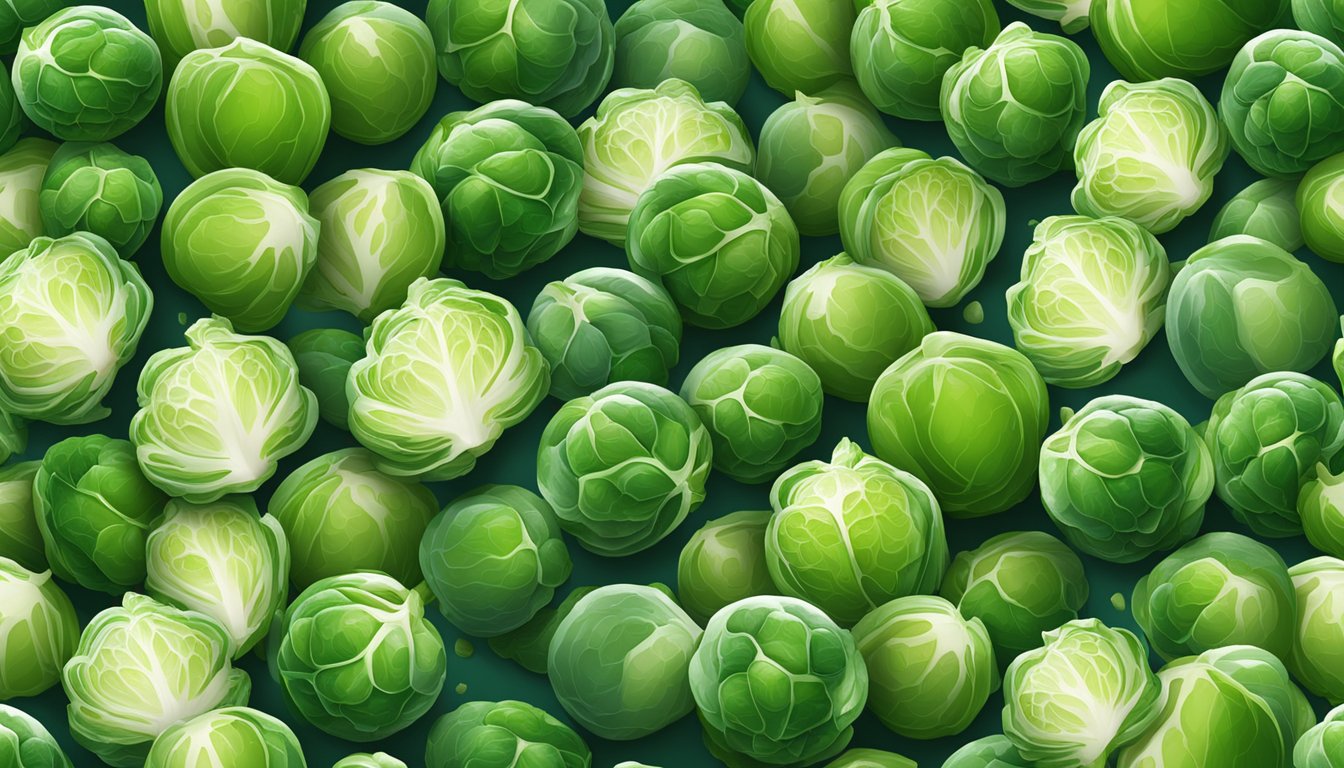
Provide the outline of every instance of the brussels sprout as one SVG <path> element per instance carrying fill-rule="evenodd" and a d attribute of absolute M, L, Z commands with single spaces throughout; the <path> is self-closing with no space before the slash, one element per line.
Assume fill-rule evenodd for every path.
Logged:
<path fill-rule="evenodd" d="M 939 106 L 940 88 L 945 72 L 961 59 L 962 52 L 973 46 L 988 47 L 1002 28 L 991 0 L 874 0 L 855 4 L 859 11 L 851 36 L 851 56 L 855 77 L 865 96 L 882 112 L 909 120 L 936 121 L 940 119 Z"/>
<path fill-rule="evenodd" d="M 348 430 L 349 403 L 346 391 L 348 373 L 353 364 L 365 355 L 365 341 L 354 333 L 337 329 L 309 329 L 292 338 L 286 343 L 297 364 L 300 384 L 316 394 L 320 418 L 338 429 Z"/>
<path fill-rule="evenodd" d="M 218 48 L 196 50 L 186 54 L 173 73 L 167 93 L 165 110 L 168 136 L 180 160 L 194 178 L 225 168 L 242 167 L 260 171 L 285 184 L 301 184 L 311 171 L 325 143 L 331 119 L 331 103 L 319 73 L 302 60 L 242 36 Z"/>
<path fill-rule="evenodd" d="M 580 736 L 564 724 L 539 708 L 520 701 L 477 701 L 465 704 L 439 718 L 429 733 L 425 759 L 426 768 L 467 768 L 471 766 L 545 766 L 549 768 L 590 768 L 591 752 Z"/>
<path fill-rule="evenodd" d="M 156 103 L 163 86 L 162 58 L 153 40 L 123 16 L 110 8 L 83 4 L 57 10 L 40 23 L 24 30 L 12 67 L 12 82 L 22 110 L 38 127 L 65 141 L 109 141 L 138 124 Z"/>
<path fill-rule="evenodd" d="M 1133 615 L 1159 657 L 1169 660 L 1229 645 L 1251 645 L 1267 650 L 1282 659 L 1288 659 L 1293 640 L 1295 600 L 1291 579 L 1282 558 L 1266 545 L 1237 533 L 1215 532 L 1197 538 L 1164 559 L 1136 583 L 1132 600 Z"/>
<path fill-rule="evenodd" d="M 766 561 L 765 534 L 772 512 L 768 511 L 737 511 L 709 521 L 692 535 L 680 553 L 677 569 L 677 594 L 684 610 L 698 623 L 704 623 L 722 607 L 745 598 L 775 592 Z"/>
<path fill-rule="evenodd" d="M 1071 166 L 1075 143 L 1086 118 L 1086 92 L 1090 68 L 1084 51 L 1067 38 L 1035 32 L 1019 21 L 1009 25 L 987 49 L 968 48 L 960 62 L 949 69 L 942 83 L 941 113 L 951 139 L 973 168 L 1004 186 L 1015 187 L 1038 181 Z"/>
<path fill-rule="evenodd" d="M 1299 740 L 1293 752 L 1293 763 L 1296 768 L 1338 768 L 1344 764 L 1344 705 L 1329 712 L 1321 723 L 1309 729 Z"/>
<path fill-rule="evenodd" d="M 1305 245 L 1305 240 L 1296 201 L 1299 183 L 1296 179 L 1262 179 L 1245 188 L 1230 200 L 1216 216 L 1209 237 L 1210 242 L 1237 235 L 1247 235 L 1268 241 L 1289 252 L 1297 251 Z"/>
<path fill-rule="evenodd" d="M 1301 486 L 1297 501 L 1297 508 L 1307 540 L 1315 548 L 1337 558 L 1344 558 L 1344 471 L 1334 475 L 1324 463 L 1316 465 L 1314 477 L 1308 472 L 1309 480 Z M 0 499 L 4 492 L 0 489 Z"/>
<path fill-rule="evenodd" d="M 332 768 L 408 768 L 404 762 L 392 756 L 382 752 L 378 752 L 373 754 L 363 753 L 352 754 L 335 763 Z"/>
<path fill-rule="evenodd" d="M 1344 605 L 1339 598 L 1344 592 L 1344 561 L 1331 557 L 1317 557 L 1288 568 L 1296 594 L 1295 636 L 1287 662 L 1295 677 L 1310 691 L 1336 705 L 1344 703 Z"/>
<path fill-rule="evenodd" d="M 1030 362 L 1017 351 L 990 341 L 950 332 L 935 332 L 922 338 L 920 346 L 891 365 L 876 382 L 868 408 L 867 427 L 877 456 L 912 473 L 928 484 L 945 512 L 955 517 L 978 517 L 1003 511 L 1023 500 L 1034 487 L 1040 446 L 1048 424 L 1048 397 L 1045 384 Z"/>
<path fill-rule="evenodd" d="M 597 588 L 589 586 L 574 588 L 557 606 L 543 608 L 528 622 L 514 631 L 488 639 L 489 646 L 496 655 L 513 661 L 529 671 L 539 674 L 547 674 L 549 645 L 559 625 L 569 614 L 581 599 Z"/>
<path fill-rule="evenodd" d="M 426 620 L 421 596 L 383 573 L 357 572 L 317 580 L 300 594 L 288 608 L 277 630 L 281 639 L 269 662 L 291 707 L 308 722 L 329 734 L 358 743 L 383 739 L 407 727 L 424 715 L 437 699 L 446 677 L 446 653 L 439 632 Z"/>
<path fill-rule="evenodd" d="M 218 708 L 246 705 L 252 686 L 246 671 L 231 667 L 228 634 L 212 619 L 202 614 L 166 606 L 146 596 L 127 592 L 120 606 L 108 608 L 96 615 L 85 628 L 75 653 L 62 670 L 62 685 L 70 703 L 68 709 L 71 733 L 78 743 L 115 768 L 138 768 L 143 765 L 154 739 L 172 725 Z"/>
<path fill-rule="evenodd" d="M 272 476 L 279 460 L 299 449 L 313 432 L 318 418 L 316 396 L 298 383 L 297 365 L 287 347 L 270 337 L 236 334 L 227 320 L 218 316 L 199 320 L 186 330 L 187 347 L 162 349 L 150 357 L 141 373 L 138 389 L 139 411 L 132 417 L 129 432 L 141 468 L 150 481 L 170 494 L 194 503 L 208 503 L 230 493 L 250 493 Z M 238 371 L 246 371 L 248 375 L 240 379 Z"/>
<path fill-rule="evenodd" d="M 827 764 L 826 768 L 917 768 L 917 764 L 913 761 L 895 753 L 863 748 L 854 748 L 846 751 L 834 760 Z"/>
<path fill-rule="evenodd" d="M 72 768 L 72 764 L 56 740 L 37 719 L 14 707 L 0 704 L 0 744 L 13 768 Z M 8 7 L 0 3 L 0 10 Z"/>
<path fill-rule="evenodd" d="M 693 409 L 675 394 L 655 385 L 636 382 L 618 382 L 566 403 L 549 422 L 542 435 L 537 460 L 538 483 L 541 493 L 555 510 L 561 528 L 577 538 L 583 547 L 604 556 L 625 556 L 645 550 L 671 533 L 703 500 L 711 462 L 711 436 Z"/>
<path fill-rule="evenodd" d="M 256 768 L 306 768 L 301 744 L 287 724 L 269 714 L 243 706 L 218 709 L 172 725 L 156 738 L 145 762 L 145 768 L 229 768 L 233 766 L 252 766 Z"/>
<path fill-rule="evenodd" d="M 74 652 L 79 635 L 79 622 L 70 599 L 52 579 L 49 571 L 35 572 L 6 557 L 0 557 L 0 701 L 40 694 L 58 683 L 62 667 Z"/>
<path fill-rule="evenodd" d="M 135 449 L 128 441 L 96 435 L 68 438 L 49 448 L 33 481 L 33 508 L 50 566 L 59 578 L 89 588 L 117 595 L 140 584 L 146 576 L 145 540 L 162 516 L 168 498 L 146 479 L 136 461 Z"/>
<path fill-rule="evenodd" d="M 408 286 L 418 278 L 436 276 L 443 259 L 445 240 L 443 215 L 433 189 L 420 177 L 412 172 L 357 169 L 346 172 L 318 186 L 300 209 L 310 209 L 317 234 L 315 238 L 304 237 L 305 245 L 311 238 L 316 240 L 315 260 L 296 297 L 301 308 L 318 311 L 332 309 L 347 311 L 367 325 L 381 312 L 398 307 L 405 300 Z"/>
<path fill-rule="evenodd" d="M 27 247 L 33 239 L 43 234 L 45 229 L 40 206 L 40 193 L 45 173 L 58 145 L 43 138 L 29 137 L 20 140 L 0 156 L 0 255 L 0 264 L 7 255 Z M 0 11 L 7 7 L 4 2 L 0 2 Z"/>
<path fill-rule="evenodd" d="M 714 162 L 749 173 L 755 164 L 755 151 L 746 125 L 732 108 L 721 102 L 706 103 L 691 84 L 673 77 L 650 89 L 622 88 L 612 92 L 600 104 L 595 115 L 584 122 L 578 131 L 583 150 L 584 181 L 578 208 L 580 230 L 618 246 L 624 246 L 630 215 L 643 192 L 670 167 L 683 162 Z"/>
<path fill-rule="evenodd" d="M 689 323 L 715 330 L 737 326 L 758 315 L 796 271 L 800 250 L 799 231 L 782 203 L 768 188 L 745 173 L 716 163 L 695 163 L 676 166 L 658 177 L 640 196 L 629 218 L 627 253 L 631 270 L 665 287 Z"/>
<path fill-rule="evenodd" d="M 163 221 L 161 249 L 165 268 L 174 282 L 202 301 L 210 311 L 228 318 L 240 331 L 259 332 L 278 324 L 296 297 L 317 256 L 320 222 L 309 214 L 309 201 L 301 189 L 276 181 L 262 172 L 241 168 L 229 168 L 200 177 L 173 200 Z"/>
<path fill-rule="evenodd" d="M 878 154 L 846 183 L 839 203 L 840 233 L 848 252 L 859 263 L 884 268 L 910 285 L 928 307 L 949 307 L 956 304 L 980 282 L 1003 241 L 1005 225 L 1005 203 L 1001 193 L 956 159 L 946 157 L 935 160 L 918 150 L 895 148 Z"/>
<path fill-rule="evenodd" d="M 1309 266 L 1275 245 L 1249 236 L 1233 236 L 1210 244 L 1191 255 L 1172 283 L 1166 309 L 1166 336 L 1176 362 L 1192 385 L 1207 397 L 1214 398 L 1244 385 L 1257 375 L 1277 371 L 1305 371 L 1316 365 L 1329 352 L 1336 333 L 1338 311 L 1327 287 Z"/>
<path fill-rule="evenodd" d="M 770 87 L 788 96 L 797 93 L 814 93 L 852 75 L 850 48 L 851 30 L 855 21 L 855 3 L 827 0 L 757 0 L 748 6 L 744 18 L 746 48 L 752 62 Z"/>
<path fill-rule="evenodd" d="M 486 485 L 459 497 L 432 519 L 419 543 L 419 565 L 443 615 L 463 632 L 480 637 L 495 637 L 523 626 L 550 601 L 556 588 L 567 580 L 573 567 L 552 510 L 538 495 L 517 486 Z"/>
<path fill-rule="evenodd" d="M 545 396 L 549 386 L 549 367 L 540 351 L 531 345 L 518 310 L 495 294 L 470 289 L 455 279 L 421 279 L 411 284 L 405 305 L 380 315 L 367 332 L 366 356 L 352 365 L 346 389 L 350 403 L 349 426 L 355 437 L 378 456 L 379 470 L 396 476 L 421 476 L 427 480 L 450 479 L 469 472 L 505 430 L 526 418 Z"/>
<path fill-rule="evenodd" d="M 550 394 L 564 400 L 580 397 L 615 381 L 640 381 L 666 386 L 671 368 L 677 364 L 683 327 L 678 309 L 662 287 L 645 278 L 625 270 L 595 266 L 546 285 L 539 292 L 526 321 L 529 334 L 551 366 Z"/>
<path fill-rule="evenodd" d="M 62 145 L 53 156 L 44 176 L 39 202 L 46 235 L 63 236 L 79 231 L 89 232 L 105 238 L 123 258 L 130 259 L 147 239 L 161 209 L 163 198 L 161 187 L 153 169 L 145 158 L 126 153 L 111 144 L 71 144 Z"/>
<path fill-rule="evenodd" d="M 215 3 L 208 0 L 145 0 L 150 33 L 157 42 L 170 72 L 185 55 L 197 49 L 224 46 L 238 38 L 247 38 L 287 52 L 297 38 L 307 5 L 306 0 L 231 0 L 227 3 Z"/>
<path fill-rule="evenodd" d="M 1093 33 L 1105 57 L 1130 82 L 1139 82 L 1171 76 L 1189 78 L 1212 73 L 1227 66 L 1242 45 L 1260 33 L 1278 26 L 1286 26 L 1287 0 L 1185 0 L 1173 3 L 1168 0 L 1091 0 L 1090 22 Z"/>
<path fill-rule="evenodd" d="M 101 403 L 111 388 L 118 369 L 133 357 L 153 306 L 153 294 L 135 266 L 118 258 L 114 249 L 102 237 L 84 232 L 56 239 L 37 237 L 26 248 L 0 260 L 0 336 L 10 341 L 0 353 L 0 409 L 14 416 L 60 424 L 82 424 L 105 418 L 111 411 Z"/>
<path fill-rule="evenodd" d="M 853 735 L 852 724 L 864 707 L 868 691 L 868 673 L 851 635 L 810 604 L 789 597 L 757 596 L 738 601 L 717 612 L 708 624 L 690 665 L 690 686 L 708 738 L 716 739 L 727 749 L 751 759 L 775 765 L 794 764 L 808 765 L 834 756 L 845 748 Z"/>
<path fill-rule="evenodd" d="M 1006 736 L 996 734 L 967 743 L 950 756 L 941 768 L 1032 768 Z"/>
<path fill-rule="evenodd" d="M 718 0 L 638 0 L 625 11 L 615 25 L 615 65 L 613 81 L 618 87 L 653 88 L 666 79 L 679 78 L 695 86 L 706 100 L 737 104 L 745 91 L 751 72 L 742 22 Z"/>
<path fill-rule="evenodd" d="M 32 571 L 41 571 L 49 569 L 38 524 L 36 520 L 33 481 L 41 465 L 41 461 L 31 461 L 0 468 L 0 557 L 7 558 Z"/>
<path fill-rule="evenodd" d="M 1302 180 L 1296 194 L 1296 207 L 1299 211 L 1302 239 L 1313 252 L 1330 261 L 1344 262 L 1344 200 L 1339 199 L 1344 188 L 1344 152 L 1330 157 L 1315 165 Z"/>
<path fill-rule="evenodd" d="M 146 539 L 146 592 L 162 602 L 198 612 L 215 619 L 228 635 L 233 659 L 240 659 L 266 635 L 274 615 L 286 602 L 289 575 L 290 555 L 284 531 L 272 515 L 259 515 L 256 504 L 248 496 L 238 496 L 204 505 L 192 505 L 175 499 L 168 503 L 163 518 Z"/>

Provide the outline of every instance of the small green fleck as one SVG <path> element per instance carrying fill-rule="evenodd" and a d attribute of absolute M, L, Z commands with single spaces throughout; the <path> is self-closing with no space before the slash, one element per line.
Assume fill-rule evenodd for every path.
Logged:
<path fill-rule="evenodd" d="M 178 321 L 181 326 L 186 326 L 188 322 L 188 315 L 184 312 L 179 312 L 177 316 Z"/>
<path fill-rule="evenodd" d="M 1075 414 L 1075 410 L 1068 406 L 1062 406 L 1059 411 L 1060 419 L 1061 424 L 1067 424 Z"/>
<path fill-rule="evenodd" d="M 454 648 L 455 654 L 461 658 L 470 658 L 474 653 L 474 645 L 467 638 L 458 638 L 455 643 Z"/>
<path fill-rule="evenodd" d="M 1124 611 L 1126 607 L 1126 600 L 1123 594 L 1117 592 L 1110 596 L 1110 602 L 1114 609 L 1118 611 Z"/>
<path fill-rule="evenodd" d="M 985 320 L 985 314 L 982 304 L 978 301 L 972 301 L 963 308 L 963 317 L 965 321 L 976 326 Z"/>
<path fill-rule="evenodd" d="M 455 686 L 455 690 L 457 694 L 462 695 L 466 693 L 468 689 L 467 683 L 459 683 Z"/>

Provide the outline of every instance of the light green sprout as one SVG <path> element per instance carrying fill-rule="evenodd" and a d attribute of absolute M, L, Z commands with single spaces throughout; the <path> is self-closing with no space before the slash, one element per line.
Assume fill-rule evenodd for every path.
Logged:
<path fill-rule="evenodd" d="M 528 671 L 543 675 L 547 673 L 549 645 L 559 625 L 569 614 L 581 599 L 597 588 L 592 586 L 574 587 L 557 605 L 542 608 L 528 623 L 513 631 L 487 640 L 491 649 L 499 657 L 513 661 Z"/>
<path fill-rule="evenodd" d="M 404 762 L 392 756 L 382 752 L 375 753 L 359 753 L 346 756 L 333 765 L 333 768 L 408 768 Z"/>
<path fill-rule="evenodd" d="M 752 69 L 747 53 L 742 22 L 722 3 L 702 0 L 638 0 L 615 23 L 615 63 L 613 82 L 619 87 L 652 88 L 668 78 L 679 78 L 695 86 L 706 100 L 736 104 L 744 94 Z"/>
<path fill-rule="evenodd" d="M 14 768 L 72 768 L 72 764 L 56 740 L 39 720 L 12 706 L 0 704 L 0 743 L 6 751 L 7 756 L 17 760 L 13 764 Z"/>
<path fill-rule="evenodd" d="M 63 666 L 73 654 L 79 637 L 79 623 L 71 600 L 54 581 L 49 571 L 35 572 L 6 557 L 0 557 L 0 701 L 38 695 L 57 684 Z"/>
<path fill-rule="evenodd" d="M 1302 239 L 1313 252 L 1325 259 L 1344 264 L 1344 152 L 1330 157 L 1313 166 L 1301 181 L 1296 193 L 1296 209 L 1299 213 Z"/>
<path fill-rule="evenodd" d="M 677 594 L 681 605 L 696 622 L 703 624 L 720 609 L 729 604 L 745 598 L 775 592 L 775 587 L 770 575 L 765 548 L 765 534 L 772 513 L 768 511 L 737 511 L 709 521 L 691 536 L 679 554 L 677 570 Z"/>
<path fill-rule="evenodd" d="M 1088 27 L 1090 22 L 1089 13 L 1094 0 L 1007 0 L 1010 4 L 1037 17 L 1057 22 L 1065 33 L 1070 34 L 1080 32 Z"/>
<path fill-rule="evenodd" d="M 150 32 L 163 54 L 167 71 L 171 71 L 181 59 L 196 49 L 223 47 L 238 38 L 248 38 L 281 51 L 288 51 L 296 40 L 303 20 L 307 0 L 232 0 L 225 5 L 208 0 L 148 0 L 145 4 Z"/>
<path fill-rule="evenodd" d="M 1032 768 L 1009 739 L 1001 734 L 996 734 L 967 743 L 950 756 L 941 768 Z"/>
<path fill-rule="evenodd" d="M 145 158 L 126 153 L 111 144 L 88 144 L 71 143 L 63 145 L 53 156 L 43 179 L 39 202 L 47 235 L 64 236 L 79 231 L 91 232 L 106 239 L 123 258 L 130 259 L 146 240 L 157 218 L 163 202 L 162 190 L 154 170 Z"/>
<path fill-rule="evenodd" d="M 852 75 L 850 48 L 851 29 L 855 21 L 856 3 L 825 0 L 757 0 L 747 7 L 744 18 L 747 51 L 752 62 L 770 87 L 788 96 L 797 93 L 814 93 Z"/>
<path fill-rule="evenodd" d="M 243 706 L 218 709 L 172 725 L 155 740 L 145 763 L 145 768 L 233 768 L 243 766 L 254 768 L 305 768 L 306 764 L 301 745 L 289 726 L 269 714 Z"/>
<path fill-rule="evenodd" d="M 827 764 L 825 768 L 917 768 L 917 763 L 896 753 L 864 748 L 854 748 L 846 751 L 834 760 Z"/>
<path fill-rule="evenodd" d="M 286 343 L 297 364 L 300 384 L 314 393 L 317 397 L 320 419 L 342 430 L 348 430 L 349 403 L 346 390 L 349 368 L 365 355 L 365 342 L 360 336 L 345 330 L 314 328 L 294 336 Z"/>
<path fill-rule="evenodd" d="M 1287 662 L 1294 675 L 1308 690 L 1335 705 L 1344 704 L 1344 600 L 1344 561 L 1331 557 L 1316 557 L 1288 568 L 1296 594 L 1295 636 Z"/>
<path fill-rule="evenodd" d="M 36 518 L 33 481 L 42 463 L 35 460 L 0 467 L 0 557 L 11 559 L 28 570 L 40 572 L 49 568 L 41 535 Z"/>
<path fill-rule="evenodd" d="M 1336 558 L 1344 558 L 1344 471 L 1333 474 L 1323 462 L 1315 467 L 1314 474 L 1308 473 L 1308 480 L 1301 487 L 1297 501 L 1297 508 L 1307 540 L 1315 548 Z"/>
<path fill-rule="evenodd" d="M 467 768 L 478 765 L 543 765 L 549 768 L 590 768 L 592 759 L 591 752 L 581 737 L 565 724 L 533 705 L 518 701 L 473 701 L 465 704 L 439 718 L 430 730 L 424 763 L 435 768 Z"/>
<path fill-rule="evenodd" d="M 1296 198 L 1299 188 L 1299 180 L 1294 179 L 1262 179 L 1250 185 L 1235 195 L 1220 211 L 1215 218 L 1208 240 L 1212 242 L 1236 235 L 1247 235 L 1268 241 L 1289 252 L 1295 252 L 1304 246 L 1305 240 Z"/>
<path fill-rule="evenodd" d="M 1277 26 L 1286 26 L 1287 0 L 1186 0 L 1174 4 L 1165 0 L 1092 0 L 1090 15 L 1091 28 L 1107 60 L 1129 81 L 1137 83 L 1171 76 L 1189 78 L 1212 73 L 1227 66 L 1242 46 L 1253 37 Z"/>
<path fill-rule="evenodd" d="M 37 137 L 27 137 L 20 140 L 0 156 L 0 253 L 7 255 L 27 247 L 33 239 L 46 233 L 40 203 L 40 195 L 45 173 L 58 147 L 56 143 Z M 0 1 L 0 11 L 7 7 Z"/>
<path fill-rule="evenodd" d="M 1330 711 L 1321 722 L 1308 730 L 1299 740 L 1292 754 L 1294 768 L 1339 768 L 1344 762 L 1344 705 Z"/>

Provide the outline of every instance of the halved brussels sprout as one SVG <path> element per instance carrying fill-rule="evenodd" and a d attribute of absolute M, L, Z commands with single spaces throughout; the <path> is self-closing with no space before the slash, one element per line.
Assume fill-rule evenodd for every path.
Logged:
<path fill-rule="evenodd" d="M 765 546 L 765 534 L 772 513 L 768 511 L 737 511 L 709 521 L 691 536 L 679 555 L 677 570 L 677 594 L 681 605 L 694 620 L 702 624 L 720 609 L 729 604 L 748 597 L 769 594 L 775 590 L 767 564 Z"/>
<path fill-rule="evenodd" d="M 1302 239 L 1313 252 L 1325 259 L 1339 263 L 1344 262 L 1344 152 L 1330 157 L 1313 166 L 1301 181 L 1296 193 L 1296 209 L 1299 213 Z"/>
<path fill-rule="evenodd" d="M 46 235 L 63 236 L 79 231 L 89 232 L 105 238 L 123 258 L 130 259 L 147 239 L 161 209 L 163 197 L 158 179 L 150 163 L 143 157 L 126 153 L 111 144 L 90 144 L 70 143 L 61 146 L 52 157 L 43 179 L 39 202 Z"/>
<path fill-rule="evenodd" d="M 223 768 L 227 766 L 254 766 L 258 768 L 306 768 L 301 744 L 287 724 L 269 714 L 243 706 L 218 709 L 172 725 L 155 740 L 145 763 L 145 768 Z"/>
<path fill-rule="evenodd" d="M 224 46 L 241 36 L 287 52 L 298 36 L 307 4 L 306 0 L 231 0 L 226 4 L 216 4 L 208 0 L 147 0 L 145 4 L 151 34 L 158 44 L 165 60 L 166 69 L 171 72 L 182 58 L 194 50 Z"/>
<path fill-rule="evenodd" d="M 1344 703 L 1344 603 L 1340 599 L 1344 592 L 1344 561 L 1331 557 L 1316 557 L 1288 568 L 1296 594 L 1295 636 L 1286 662 L 1296 678 L 1311 692 L 1326 699 L 1333 705 Z"/>
<path fill-rule="evenodd" d="M 569 727 L 539 708 L 523 701 L 471 701 L 440 717 L 430 731 L 425 756 L 425 768 L 463 768 L 507 762 L 516 765 L 535 765 L 551 768 L 590 768 L 592 759 L 591 752 L 581 737 Z"/>
<path fill-rule="evenodd" d="M 1089 23 L 1105 57 L 1130 82 L 1141 82 L 1171 76 L 1188 78 L 1212 73 L 1227 66 L 1241 46 L 1256 35 L 1278 26 L 1286 26 L 1287 0 L 1183 0 L 1177 3 L 1166 0 L 1092 0 Z"/>
<path fill-rule="evenodd" d="M 752 69 L 747 53 L 743 24 L 723 3 L 715 0 L 638 0 L 625 11 L 615 24 L 615 64 L 613 83 L 618 87 L 652 88 L 671 77 L 681 79 L 695 86 L 706 100 L 737 104 L 745 91 Z"/>
<path fill-rule="evenodd" d="M 17 759 L 16 768 L 72 768 L 72 764 L 56 740 L 39 720 L 14 707 L 0 704 L 0 744 L 4 744 L 8 755 Z"/>
<path fill-rule="evenodd" d="M 856 3 L 827 0 L 757 0 L 746 7 L 744 19 L 747 52 L 752 62 L 770 87 L 788 96 L 798 93 L 814 93 L 852 75 L 850 48 L 851 30 L 855 20 Z"/>
<path fill-rule="evenodd" d="M 0 156 L 0 187 L 4 204 L 0 211 L 0 254 L 8 255 L 25 248 L 36 238 L 46 232 L 40 205 L 40 195 L 44 176 L 59 145 L 45 139 L 34 137 L 28 137 L 20 140 Z M 7 6 L 0 3 L 0 12 Z"/>
<path fill-rule="evenodd" d="M 1247 235 L 1268 241 L 1289 252 L 1295 252 L 1304 246 L 1305 240 L 1296 198 L 1300 185 L 1298 179 L 1263 179 L 1252 184 L 1238 193 L 1217 214 L 1208 238 L 1210 242 L 1237 235 Z"/>
<path fill-rule="evenodd" d="M 0 556 L 0 701 L 41 694 L 59 682 L 62 668 L 74 653 L 80 632 L 78 619 L 70 599 L 53 580 L 50 571 L 35 572 L 6 557 Z M 0 746 L 6 743 L 0 736 Z"/>
<path fill-rule="evenodd" d="M 34 460 L 0 468 L 0 557 L 9 558 L 27 569 L 40 572 L 49 568 L 40 531 L 36 520 L 33 481 L 41 466 L 41 461 Z"/>
<path fill-rule="evenodd" d="M 365 356 L 365 341 L 354 333 L 337 329 L 310 329 L 291 338 L 286 344 L 297 363 L 300 384 L 313 392 L 317 397 L 320 419 L 342 430 L 348 430 L 349 403 L 346 388 L 349 370 L 356 361 Z"/>

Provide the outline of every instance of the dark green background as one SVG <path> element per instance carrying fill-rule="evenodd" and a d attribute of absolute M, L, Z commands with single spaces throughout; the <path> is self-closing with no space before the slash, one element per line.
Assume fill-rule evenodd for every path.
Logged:
<path fill-rule="evenodd" d="M 253 679 L 252 705 L 282 717 L 293 726 L 304 745 L 310 766 L 325 768 L 349 752 L 384 750 L 415 766 L 423 764 L 423 745 L 433 720 L 467 700 L 515 698 L 531 702 L 565 719 L 545 679 L 493 656 L 482 641 L 471 658 L 460 658 L 451 651 L 459 633 L 435 613 L 433 618 L 450 650 L 447 685 L 433 710 L 413 726 L 382 743 L 358 745 L 327 736 L 289 713 L 259 658 L 243 662 Z M 38 458 L 50 444 L 70 435 L 99 432 L 123 438 L 134 411 L 136 374 L 154 350 L 182 345 L 183 326 L 206 313 L 200 303 L 170 282 L 160 262 L 158 228 L 136 258 L 155 294 L 156 308 L 136 358 L 123 370 L 109 400 L 111 418 L 75 429 L 33 424 L 26 458 Z M 1014 282 L 1036 220 L 1071 211 L 1068 194 L 1075 180 L 1067 173 L 1019 190 L 1007 190 L 1008 224 L 1004 245 L 982 284 L 965 299 L 983 303 L 986 321 L 974 327 L 964 321 L 960 307 L 932 312 L 936 325 L 1012 344 L 1005 314 L 1004 290 Z M 679 529 L 652 550 L 625 559 L 604 559 L 572 546 L 575 570 L 571 585 L 660 581 L 675 583 L 676 557 L 687 538 L 706 521 L 739 509 L 768 508 L 768 486 L 746 486 L 717 475 L 711 478 L 707 500 Z M 1124 393 L 1164 401 L 1195 423 L 1205 420 L 1212 404 L 1187 385 L 1161 337 L 1107 385 L 1090 390 L 1050 390 L 1054 427 L 1059 406 L 1077 408 L 1102 393 Z M 430 111 L 406 137 L 388 146 L 366 148 L 332 135 L 305 188 L 309 189 L 351 167 L 405 168 L 440 116 L 474 105 L 443 80 Z M 535 489 L 534 457 L 540 431 L 560 403 L 550 398 L 523 424 L 508 431 L 468 478 L 432 485 L 442 501 L 484 482 L 508 482 Z M 655 736 L 631 743 L 606 742 L 586 734 L 594 753 L 594 768 L 608 768 L 626 758 L 671 768 L 718 765 L 702 747 L 698 725 L 691 715 Z M 555 259 L 513 280 L 498 283 L 470 273 L 454 274 L 472 286 L 503 294 L 525 315 L 541 285 L 588 266 L 626 266 L 621 250 L 581 235 Z M 853 745 L 895 750 L 934 768 L 963 742 L 998 731 L 1001 699 L 996 695 L 967 732 L 947 739 L 919 743 L 893 735 L 867 714 L 859 721 Z M 191 181 L 167 141 L 161 102 L 140 126 L 115 142 L 152 160 L 169 202 Z M 1222 204 L 1256 177 L 1234 153 L 1218 180 L 1214 199 L 1184 226 L 1162 238 L 1173 261 L 1181 260 L 1205 243 L 1211 220 Z M 1084 556 L 1092 592 L 1083 614 L 1136 629 L 1130 614 L 1111 607 L 1110 596 L 1118 591 L 1128 597 L 1136 580 L 1160 558 L 1122 567 Z M 744 342 L 770 343 L 780 310 L 778 299 L 754 321 L 739 328 L 714 332 L 688 328 L 672 383 L 677 386 L 691 365 L 713 349 Z M 988 519 L 947 522 L 952 552 L 974 547 L 989 536 L 1008 530 L 1039 529 L 1056 532 L 1034 496 L 1011 511 Z M 802 458 L 825 458 L 838 440 L 847 436 L 867 446 L 863 406 L 827 398 L 823 436 Z M 59 687 L 38 698 L 9 702 L 38 716 L 68 749 L 77 767 L 99 765 L 94 757 L 73 743 L 66 726 L 64 696 Z M 287 472 L 320 453 L 355 444 L 351 436 L 321 424 L 306 449 L 282 462 L 278 474 L 256 494 L 263 503 Z M 901 141 L 935 155 L 956 154 L 941 125 L 889 121 Z M 754 134 L 783 99 L 755 75 L 739 109 Z M 316 314 L 294 311 L 271 333 L 282 340 L 310 327 L 360 328 L 354 318 L 338 313 Z M 1090 117 L 1104 85 L 1118 77 L 1086 31 L 1076 36 L 1091 59 Z M 837 237 L 804 239 L 801 271 L 842 249 Z M 1344 307 L 1344 267 L 1305 255 Z M 69 587 L 83 621 L 113 602 L 109 596 Z M 1302 538 L 1272 542 L 1291 565 L 1315 554 Z M 1204 530 L 1242 530 L 1216 500 L 1209 507 Z M 1027 20 L 1038 30 L 1059 32 L 1054 24 L 1030 17 L 998 0 L 1002 21 Z M 145 8 L 129 0 L 108 3 L 145 29 Z M 304 31 L 339 2 L 318 0 L 307 8 Z M 1199 82 L 1210 99 L 1216 101 L 1221 75 Z M 615 19 L 633 0 L 607 0 Z M 418 15 L 424 12 L 423 0 L 401 2 Z M 1324 364 L 1315 373 L 1334 383 Z M 454 692 L 460 682 L 468 686 L 464 695 Z"/>

